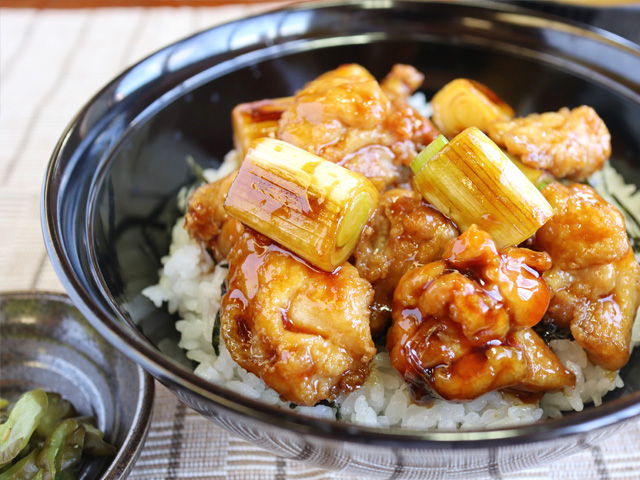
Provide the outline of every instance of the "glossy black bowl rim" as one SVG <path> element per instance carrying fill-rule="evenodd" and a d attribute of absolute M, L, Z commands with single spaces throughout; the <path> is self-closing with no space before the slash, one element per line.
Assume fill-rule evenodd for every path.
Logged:
<path fill-rule="evenodd" d="M 114 480 L 120 478 L 132 469 L 149 431 L 151 424 L 155 394 L 155 382 L 152 376 L 138 364 L 135 366 L 139 384 L 136 401 L 134 417 L 122 445 L 105 470 L 99 478 L 103 480 Z M 43 301 L 63 304 L 74 309 L 78 309 L 69 296 L 58 292 L 38 290 L 25 290 L 23 291 L 10 291 L 0 292 L 0 301 Z M 91 322 L 84 318 L 92 326 Z M 132 360 L 127 357 L 128 361 Z M 117 352 L 124 356 L 121 352 Z"/>
<path fill-rule="evenodd" d="M 82 145 L 68 145 L 72 135 L 85 121 L 94 129 L 100 126 L 100 120 L 87 120 L 88 112 L 92 105 L 105 96 L 136 66 L 132 66 L 111 82 L 81 110 L 62 136 L 54 151 L 45 177 L 42 199 L 42 226 L 47 250 L 55 270 L 76 306 L 102 335 L 118 349 L 170 387 L 188 390 L 198 397 L 212 401 L 225 410 L 303 435 L 347 442 L 407 448 L 491 448 L 503 445 L 536 442 L 584 433 L 616 424 L 640 415 L 640 391 L 606 403 L 599 407 L 528 425 L 490 430 L 430 431 L 373 428 L 307 417 L 247 398 L 205 380 L 179 366 L 143 341 L 139 333 L 133 332 L 116 305 L 111 305 L 111 311 L 99 305 L 83 287 L 82 283 L 66 257 L 58 221 L 58 196 L 60 185 L 73 155 L 62 164 L 65 150 L 78 148 Z M 346 7 L 353 8 L 367 8 L 368 3 L 377 8 L 393 8 L 398 5 L 430 3 L 454 7 L 466 6 L 517 15 L 520 22 L 529 17 L 534 25 L 569 29 L 573 34 L 587 36 L 635 55 L 640 66 L 640 50 L 636 45 L 613 34 L 554 17 L 503 4 L 473 1 L 451 2 L 421 2 L 413 0 L 382 2 L 356 2 L 308 3 L 292 6 L 214 27 L 204 32 L 216 32 L 228 25 L 233 25 L 281 11 L 317 10 Z M 152 56 L 166 51 L 179 44 L 197 38 L 199 33 L 161 50 Z M 640 86 L 636 85 L 630 90 L 640 99 Z"/>

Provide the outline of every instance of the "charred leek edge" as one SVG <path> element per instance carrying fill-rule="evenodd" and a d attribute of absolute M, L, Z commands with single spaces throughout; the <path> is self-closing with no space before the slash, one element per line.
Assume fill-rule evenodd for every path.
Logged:
<path fill-rule="evenodd" d="M 238 104 L 233 110 L 231 115 L 234 141 L 234 147 L 242 159 L 245 155 L 252 142 L 258 138 L 267 137 L 274 137 L 277 132 L 279 124 L 279 120 L 285 110 L 291 106 L 293 102 L 293 97 L 282 97 L 284 98 L 266 99 L 253 102 Z"/>
<path fill-rule="evenodd" d="M 473 126 L 485 131 L 490 123 L 497 120 L 510 120 L 514 115 L 514 110 L 490 89 L 482 83 L 467 79 L 461 78 L 449 82 L 436 93 L 432 99 L 433 114 L 432 119 L 436 126 L 448 136 L 454 136 L 466 128 Z"/>
<path fill-rule="evenodd" d="M 378 192 L 375 186 L 365 177 L 280 140 L 261 138 L 252 144 L 228 193 L 224 205 L 228 213 L 245 224 L 289 249 L 322 270 L 331 271 L 348 259 L 355 247 L 362 229 L 378 204 Z"/>
<path fill-rule="evenodd" d="M 492 236 L 499 248 L 518 244 L 528 238 L 549 219 L 553 216 L 553 209 L 542 195 L 527 178 L 492 141 L 477 128 L 471 127 L 458 134 L 434 156 L 429 159 L 414 178 L 415 186 L 425 199 L 454 221 L 462 232 L 475 223 Z"/>

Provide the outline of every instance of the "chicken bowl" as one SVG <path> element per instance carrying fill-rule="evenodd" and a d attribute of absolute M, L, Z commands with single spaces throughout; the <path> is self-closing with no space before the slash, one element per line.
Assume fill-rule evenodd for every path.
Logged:
<path fill-rule="evenodd" d="M 189 406 L 234 433 L 277 454 L 332 469 L 385 477 L 465 477 L 473 472 L 502 473 L 556 459 L 615 432 L 640 413 L 636 314 L 640 280 L 632 224 L 638 220 L 636 185 L 640 185 L 640 96 L 638 47 L 619 38 L 509 6 L 458 2 L 394 2 L 298 5 L 213 28 L 159 51 L 115 79 L 86 106 L 65 133 L 50 162 L 43 195 L 43 230 L 52 262 L 75 303 L 105 338 L 155 376 Z M 441 106 L 471 93 L 492 119 L 471 122 Z M 477 198 L 501 201 L 481 215 L 469 211 Z M 473 168 L 455 153 L 467 149 L 482 164 Z M 506 167 L 491 175 L 495 160 Z M 558 152 L 547 161 L 541 150 Z"/>

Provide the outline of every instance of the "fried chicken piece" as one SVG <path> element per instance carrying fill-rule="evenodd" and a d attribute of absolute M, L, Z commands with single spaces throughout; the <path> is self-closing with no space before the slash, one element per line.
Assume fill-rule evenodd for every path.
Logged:
<path fill-rule="evenodd" d="M 412 95 L 422 84 L 424 80 L 424 75 L 412 66 L 404 64 L 395 64 L 387 75 L 380 83 L 381 88 L 386 95 L 390 100 L 405 99 Z"/>
<path fill-rule="evenodd" d="M 640 267 L 635 259 L 626 231 L 624 219 L 618 210 L 599 196 L 594 189 L 586 185 L 578 184 L 567 186 L 554 182 L 543 189 L 542 193 L 556 211 L 554 217 L 538 231 L 532 240 L 532 248 L 550 253 L 554 266 L 543 275 L 553 293 L 546 321 L 560 328 L 570 328 L 574 338 L 587 352 L 593 362 L 609 370 L 618 370 L 628 362 L 631 333 L 635 316 L 640 300 Z"/>
<path fill-rule="evenodd" d="M 326 73 L 309 83 L 295 95 L 293 105 L 283 113 L 276 137 L 369 177 L 381 190 L 398 184 L 399 179 L 404 177 L 403 171 L 417 153 L 437 136 L 437 132 L 429 120 L 423 117 L 406 103 L 398 87 L 391 84 L 403 81 L 405 74 L 392 75 L 387 83 L 393 99 L 389 98 L 375 79 L 367 70 L 357 64 L 348 64 Z"/>
<path fill-rule="evenodd" d="M 370 180 L 379 191 L 383 191 L 389 186 L 397 185 L 404 182 L 408 182 L 410 177 L 409 169 L 398 167 L 395 163 L 396 155 L 389 147 L 380 145 L 370 145 L 360 149 L 355 153 L 346 155 L 339 164 L 351 171 L 361 174 Z"/>
<path fill-rule="evenodd" d="M 581 106 L 574 109 L 563 108 L 558 111 L 531 115 L 509 121 L 501 121 L 490 124 L 488 128 L 488 135 L 495 143 L 517 157 L 528 166 L 549 171 L 555 177 L 579 181 L 584 179 L 601 168 L 611 154 L 610 134 L 604 122 L 590 106 Z"/>
<path fill-rule="evenodd" d="M 244 228 L 241 222 L 234 218 L 229 216 L 223 206 L 229 188 L 238 173 L 234 172 L 218 180 L 202 186 L 195 190 L 190 196 L 184 226 L 192 238 L 203 242 L 213 253 L 216 262 L 220 262 L 226 258 L 229 251 L 242 233 Z"/>
<path fill-rule="evenodd" d="M 392 189 L 382 194 L 376 211 L 365 227 L 354 252 L 355 265 L 361 276 L 373 284 L 375 294 L 372 306 L 371 327 L 374 337 L 385 332 L 391 316 L 391 307 L 394 290 L 402 275 L 410 269 L 440 259 L 446 243 L 459 235 L 454 224 L 435 209 L 424 202 L 421 196 L 415 191 L 402 189 Z"/>
<path fill-rule="evenodd" d="M 260 377 L 283 398 L 296 404 L 311 406 L 322 400 L 334 399 L 340 391 L 350 391 L 361 385 L 368 375 L 369 363 L 376 352 L 370 333 L 368 307 L 374 293 L 368 281 L 361 279 L 355 267 L 346 263 L 333 273 L 319 271 L 265 237 L 247 228 L 229 254 L 229 273 L 227 279 L 227 292 L 223 298 L 220 318 L 221 330 L 226 346 L 234 360 L 244 368 Z"/>
<path fill-rule="evenodd" d="M 446 246 L 442 260 L 411 270 L 402 277 L 394 295 L 392 314 L 393 320 L 387 339 L 391 363 L 410 385 L 417 400 L 423 400 L 433 394 L 449 400 L 471 400 L 491 390 L 508 387 L 518 390 L 537 392 L 555 390 L 575 383 L 575 376 L 563 366 L 553 353 L 531 328 L 541 319 L 548 306 L 550 294 L 541 274 L 552 265 L 547 253 L 509 246 L 499 252 L 490 235 L 473 225 L 468 230 Z"/>

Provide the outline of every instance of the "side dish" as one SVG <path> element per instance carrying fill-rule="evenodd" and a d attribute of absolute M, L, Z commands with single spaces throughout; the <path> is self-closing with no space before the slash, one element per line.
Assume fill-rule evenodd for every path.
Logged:
<path fill-rule="evenodd" d="M 363 67 L 350 63 L 323 74 L 290 97 L 239 104 L 232 113 L 235 148 L 218 172 L 209 172 L 208 182 L 185 193 L 184 215 L 175 226 L 170 254 L 164 258 L 159 283 L 143 291 L 158 307 L 167 301 L 170 312 L 178 312 L 182 346 L 197 364 L 196 373 L 251 397 L 318 416 L 369 425 L 415 428 L 479 428 L 527 423 L 599 402 L 608 391 L 623 385 L 616 371 L 624 366 L 640 334 L 634 323 L 640 302 L 640 266 L 631 246 L 639 212 L 627 209 L 626 217 L 587 183 L 594 173 L 609 170 L 610 134 L 601 118 L 588 105 L 516 118 L 514 109 L 488 87 L 473 80 L 456 78 L 433 96 L 431 119 L 417 90 L 424 76 L 410 65 L 396 65 L 380 83 Z"/>
<path fill-rule="evenodd" d="M 116 448 L 103 440 L 103 433 L 96 427 L 94 418 L 78 416 L 72 404 L 56 393 L 35 389 L 25 393 L 14 403 L 1 398 L 0 420 L 0 479 L 73 479 L 77 477 L 77 469 L 83 454 L 94 456 L 111 456 L 116 454 Z"/>

